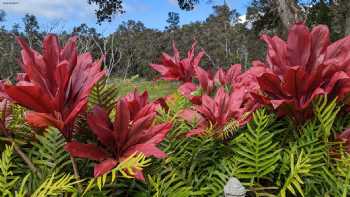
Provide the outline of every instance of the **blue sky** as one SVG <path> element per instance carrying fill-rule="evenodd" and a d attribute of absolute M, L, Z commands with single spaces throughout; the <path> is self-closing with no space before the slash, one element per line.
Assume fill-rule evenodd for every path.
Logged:
<path fill-rule="evenodd" d="M 189 12 L 180 10 L 177 4 L 177 0 L 124 0 L 124 6 L 126 13 L 122 15 L 114 17 L 113 22 L 109 23 L 105 23 L 101 25 L 97 25 L 94 13 L 94 6 L 88 5 L 86 0 L 0 0 L 0 9 L 3 9 L 7 13 L 6 20 L 4 24 L 6 28 L 10 28 L 15 23 L 22 24 L 22 19 L 26 13 L 33 14 L 37 16 L 41 28 L 46 31 L 55 32 L 59 32 L 63 30 L 71 31 L 74 26 L 84 23 L 96 28 L 99 33 L 106 34 L 114 31 L 122 21 L 126 21 L 130 19 L 142 21 L 146 27 L 160 29 L 164 29 L 166 22 L 168 12 L 172 11 L 180 14 L 180 24 L 187 24 L 194 21 L 203 21 L 206 17 L 212 13 L 212 5 L 223 4 L 224 0 L 212 0 L 211 4 L 206 3 L 206 0 L 203 0 L 194 10 Z M 232 9 L 236 9 L 241 15 L 244 15 L 249 4 L 250 0 L 225 0 Z"/>

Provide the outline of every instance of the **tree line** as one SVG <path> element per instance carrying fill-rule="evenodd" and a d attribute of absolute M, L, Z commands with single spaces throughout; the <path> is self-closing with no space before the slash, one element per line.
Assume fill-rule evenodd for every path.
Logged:
<path fill-rule="evenodd" d="M 215 5 L 211 14 L 203 21 L 198 21 L 180 26 L 181 16 L 177 13 L 170 11 L 166 20 L 168 25 L 162 30 L 148 28 L 140 21 L 131 20 L 123 22 L 117 27 L 115 31 L 106 37 L 97 32 L 95 28 L 82 24 L 74 28 L 71 32 L 63 31 L 58 33 L 61 41 L 65 42 L 70 36 L 75 35 L 80 36 L 79 48 L 82 52 L 91 51 L 94 56 L 98 57 L 102 54 L 106 55 L 104 65 L 111 74 L 124 78 L 136 75 L 148 78 L 154 78 L 155 74 L 147 64 L 159 62 L 161 52 L 171 52 L 172 41 L 176 42 L 177 48 L 182 52 L 187 51 L 193 42 L 197 41 L 197 50 L 201 48 L 205 49 L 205 56 L 203 60 L 203 66 L 208 69 L 214 69 L 219 66 L 227 67 L 234 63 L 241 63 L 245 68 L 249 67 L 252 60 L 261 58 L 264 53 L 265 47 L 259 40 L 261 33 L 278 34 L 285 37 L 289 25 L 297 21 L 303 21 L 310 26 L 318 24 L 326 24 L 331 28 L 333 41 L 350 33 L 350 1 L 344 0 L 311 0 L 307 1 L 287 0 L 252 0 L 246 11 L 246 21 L 241 21 L 239 13 L 234 9 L 229 7 L 225 2 L 221 5 Z M 13 38 L 17 35 L 24 36 L 32 47 L 39 49 L 43 36 L 54 29 L 40 27 L 35 15 L 26 14 L 22 24 L 14 24 L 11 29 L 0 28 L 0 78 L 15 78 L 14 73 L 20 70 L 17 59 L 19 55 L 19 49 Z M 190 4 L 182 4 L 190 1 L 179 1 L 179 6 L 186 10 L 191 10 L 191 6 L 195 6 L 202 1 L 194 1 Z M 100 9 L 100 16 L 106 17 L 113 12 Z M 7 19 L 5 12 L 0 12 L 0 22 Z"/>

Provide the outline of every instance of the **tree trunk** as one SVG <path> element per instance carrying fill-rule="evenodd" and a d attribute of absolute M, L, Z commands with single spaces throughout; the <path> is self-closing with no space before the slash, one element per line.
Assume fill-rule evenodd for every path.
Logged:
<path fill-rule="evenodd" d="M 350 35 L 350 1 L 348 1 L 350 0 L 346 1 L 346 5 L 345 5 L 347 10 L 346 12 L 345 25 L 345 29 L 344 33 L 345 31 L 345 36 L 348 35 Z"/>
<path fill-rule="evenodd" d="M 287 31 L 290 26 L 296 22 L 301 21 L 303 21 L 302 12 L 302 10 L 300 6 L 298 5 L 296 0 L 273 0 L 274 3 L 277 8 L 279 16 L 281 20 L 285 31 Z"/>

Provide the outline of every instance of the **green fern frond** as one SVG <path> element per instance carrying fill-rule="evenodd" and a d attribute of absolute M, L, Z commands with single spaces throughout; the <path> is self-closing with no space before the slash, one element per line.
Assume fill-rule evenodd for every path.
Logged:
<path fill-rule="evenodd" d="M 0 175 L 0 191 L 3 196 L 7 196 L 8 195 L 12 196 L 12 190 L 15 189 L 17 183 L 20 177 L 16 176 L 14 176 L 14 174 L 12 170 L 14 166 L 13 161 L 12 163 L 13 157 L 13 147 L 11 146 L 7 146 L 6 144 L 6 147 L 4 151 L 2 153 L 0 163 L 1 174 Z"/>
<path fill-rule="evenodd" d="M 290 172 L 281 190 L 280 191 L 280 196 L 282 197 L 286 197 L 287 195 L 287 191 L 291 192 L 294 196 L 297 196 L 297 191 L 300 195 L 304 196 L 304 192 L 303 191 L 302 186 L 304 183 L 302 179 L 306 176 L 310 176 L 310 171 L 312 167 L 310 163 L 310 158 L 305 154 L 303 150 L 298 154 L 297 155 L 296 147 L 292 147 L 292 148 L 289 153 L 290 157 L 289 156 L 290 162 Z"/>
<path fill-rule="evenodd" d="M 277 166 L 280 159 L 280 151 L 278 143 L 273 141 L 274 134 L 269 131 L 269 127 L 273 120 L 272 116 L 267 114 L 266 109 L 255 111 L 252 122 L 247 125 L 247 131 L 235 139 L 233 143 L 235 146 L 234 150 L 236 154 L 236 158 L 239 163 L 239 168 L 237 173 L 237 177 L 243 179 L 250 179 L 250 184 L 254 184 L 254 180 L 257 178 L 262 178 L 273 172 Z"/>
<path fill-rule="evenodd" d="M 310 121 L 303 129 L 303 134 L 299 137 L 295 143 L 297 147 L 298 150 L 303 150 L 305 154 L 307 154 L 310 159 L 310 164 L 312 164 L 312 172 L 313 174 L 320 173 L 321 169 L 321 167 L 325 165 L 328 159 L 329 155 L 327 154 L 328 152 L 328 144 L 325 144 L 321 137 L 318 133 L 317 131 L 318 129 L 318 125 L 314 122 L 316 121 Z"/>
<path fill-rule="evenodd" d="M 157 122 L 163 123 L 164 122 L 171 122 L 176 123 L 181 121 L 183 124 L 183 121 L 182 120 L 178 121 L 177 120 L 179 112 L 184 109 L 191 106 L 191 104 L 189 100 L 185 97 L 180 94 L 180 93 L 177 92 L 169 96 L 172 98 L 168 100 L 167 99 L 166 104 L 167 104 L 169 109 L 167 111 L 163 109 L 160 109 L 159 112 L 159 116 L 157 116 Z"/>
<path fill-rule="evenodd" d="M 90 94 L 89 99 L 89 105 L 90 109 L 94 106 L 98 105 L 99 106 L 104 108 L 105 110 L 110 111 L 112 110 L 114 106 L 118 96 L 118 88 L 114 84 L 110 84 L 108 83 L 106 78 L 97 82 L 93 88 Z"/>
<path fill-rule="evenodd" d="M 34 197 L 56 196 L 67 192 L 70 193 L 76 192 L 76 190 L 74 186 L 76 184 L 74 175 L 68 175 L 66 174 L 62 176 L 56 176 L 54 173 L 42 183 L 31 196 Z"/>
<path fill-rule="evenodd" d="M 235 177 L 238 170 L 238 167 L 239 163 L 235 158 L 230 157 L 226 158 L 225 158 L 218 163 L 218 165 L 210 169 L 208 169 L 207 181 L 205 187 L 201 190 L 207 191 L 209 195 L 215 197 L 218 196 L 223 196 L 223 189 L 230 177 Z"/>
<path fill-rule="evenodd" d="M 26 184 L 31 174 L 27 174 L 22 180 L 22 182 L 20 186 L 18 191 L 15 191 L 15 196 L 18 197 L 25 197 L 27 193 Z"/>
<path fill-rule="evenodd" d="M 321 96 L 315 101 L 314 106 L 314 112 L 321 125 L 321 130 L 323 135 L 323 139 L 327 142 L 329 137 L 331 133 L 332 127 L 335 120 L 339 111 L 340 111 L 341 107 L 337 105 L 337 99 L 333 99 L 330 103 L 328 100 L 327 96 Z"/>
<path fill-rule="evenodd" d="M 37 140 L 32 143 L 33 146 L 29 153 L 32 159 L 33 163 L 37 166 L 41 168 L 41 170 L 46 172 L 51 175 L 53 171 L 57 173 L 64 172 L 68 164 L 70 164 L 69 155 L 64 149 L 64 146 L 66 142 L 64 136 L 55 128 L 51 127 L 45 130 L 47 131 L 42 135 L 37 135 L 36 138 Z"/>
<path fill-rule="evenodd" d="M 193 187 L 186 185 L 182 178 L 180 178 L 177 174 L 173 173 L 165 177 L 153 176 L 148 175 L 147 179 L 148 183 L 151 188 L 151 192 L 153 197 L 183 197 L 198 196 L 202 196 L 206 193 L 203 191 L 193 191 Z"/>

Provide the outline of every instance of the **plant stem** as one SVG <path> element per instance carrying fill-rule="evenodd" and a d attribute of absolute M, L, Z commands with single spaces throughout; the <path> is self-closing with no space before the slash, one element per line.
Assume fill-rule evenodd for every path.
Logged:
<path fill-rule="evenodd" d="M 78 180 L 79 178 L 80 180 L 80 177 L 77 165 L 75 159 L 72 155 L 70 155 L 70 159 L 72 163 L 74 174 Z"/>
<path fill-rule="evenodd" d="M 73 169 L 74 175 L 76 178 L 77 182 L 78 181 L 77 185 L 78 183 L 78 188 L 81 193 L 82 189 L 82 185 L 81 187 L 79 180 L 80 182 L 80 177 L 78 168 L 74 157 L 70 154 L 70 161 L 71 159 Z"/>
<path fill-rule="evenodd" d="M 24 161 L 28 166 L 33 173 L 38 175 L 39 178 L 43 178 L 42 177 L 40 173 L 29 158 L 28 157 L 20 148 L 20 147 L 16 145 L 18 144 L 13 143 L 13 146 L 16 152 Z"/>

